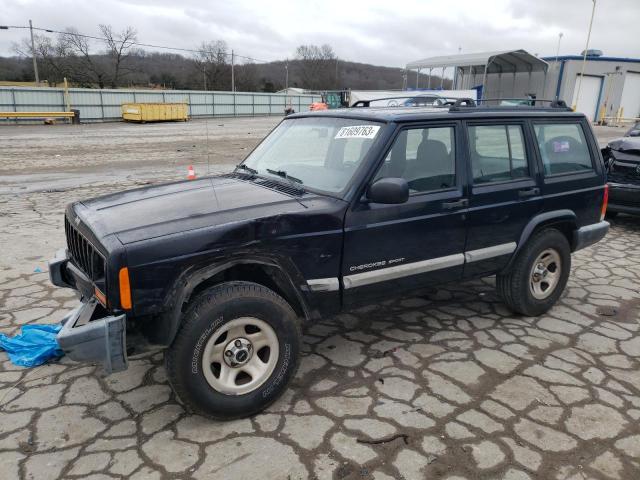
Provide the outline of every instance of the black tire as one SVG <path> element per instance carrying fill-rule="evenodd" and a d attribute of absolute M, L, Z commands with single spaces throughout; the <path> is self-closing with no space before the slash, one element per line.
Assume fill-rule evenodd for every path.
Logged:
<path fill-rule="evenodd" d="M 614 219 L 618 216 L 619 212 L 615 211 L 607 211 L 605 216 L 606 216 L 607 219 Z"/>
<path fill-rule="evenodd" d="M 549 310 L 556 302 L 562 294 L 569 277 L 571 266 L 571 253 L 569 244 L 564 234 L 552 228 L 539 231 L 532 237 L 518 254 L 513 264 L 508 272 L 496 275 L 496 285 L 498 294 L 507 306 L 515 312 L 528 316 L 538 316 Z M 553 249 L 559 254 L 561 269 L 556 285 L 547 298 L 541 299 L 535 297 L 530 286 L 532 269 L 537 258 L 547 249 Z"/>
<path fill-rule="evenodd" d="M 169 382 L 182 402 L 193 412 L 218 420 L 229 420 L 251 416 L 263 410 L 276 400 L 286 389 L 298 368 L 301 339 L 301 327 L 299 319 L 289 304 L 272 290 L 255 283 L 235 281 L 221 284 L 204 291 L 191 301 L 187 310 L 183 315 L 182 324 L 172 344 L 164 354 Z M 242 317 L 252 317 L 266 322 L 273 330 L 278 338 L 279 354 L 272 373 L 260 386 L 245 394 L 231 395 L 216 391 L 207 380 L 203 372 L 202 355 L 208 340 L 227 323 Z"/>

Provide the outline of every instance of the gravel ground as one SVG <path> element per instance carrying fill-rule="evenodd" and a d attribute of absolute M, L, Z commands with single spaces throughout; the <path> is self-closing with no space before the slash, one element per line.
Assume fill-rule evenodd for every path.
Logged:
<path fill-rule="evenodd" d="M 79 365 L 67 360 L 28 370 L 12 366 L 0 352 L 0 468 L 2 479 L 94 478 L 319 479 L 619 479 L 640 479 L 640 219 L 620 215 L 604 242 L 574 254 L 571 281 L 561 301 L 546 316 L 530 318 L 511 315 L 495 296 L 493 279 L 451 285 L 338 315 L 306 328 L 301 368 L 287 393 L 265 413 L 241 421 L 215 423 L 184 411 L 167 384 L 160 353 L 133 358 L 128 371 L 104 378 L 95 366 Z M 66 202 L 138 184 L 182 177 L 192 162 L 200 172 L 206 168 L 206 131 L 208 127 L 211 171 L 225 170 L 238 161 L 278 120 L 274 118 L 199 121 L 186 124 L 130 125 L 118 124 L 71 127 L 0 127 L 0 232 L 3 252 L 0 258 L 0 332 L 13 335 L 23 324 L 56 322 L 77 302 L 70 291 L 51 287 L 46 273 L 35 273 L 64 242 L 62 214 Z M 603 143 L 619 132 L 597 131 Z"/>
<path fill-rule="evenodd" d="M 282 117 L 258 117 L 254 118 L 223 118 L 172 123 L 152 123 L 144 124 L 122 123 L 86 124 L 78 126 L 61 125 L 51 126 L 0 126 L 0 194 L 51 189 L 62 189 L 90 185 L 119 184 L 129 181 L 156 181 L 160 179 L 185 178 L 188 166 L 193 165 L 199 174 L 230 169 L 250 152 L 257 143 L 280 121 Z"/>

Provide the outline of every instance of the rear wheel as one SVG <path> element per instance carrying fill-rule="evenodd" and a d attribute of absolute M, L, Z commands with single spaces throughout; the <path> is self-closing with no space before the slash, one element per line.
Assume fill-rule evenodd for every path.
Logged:
<path fill-rule="evenodd" d="M 533 236 L 518 255 L 510 270 L 505 274 L 497 275 L 496 284 L 499 295 L 508 306 L 515 312 L 530 316 L 538 316 L 550 309 L 556 302 L 562 293 L 567 283 L 571 266 L 571 256 L 570 247 L 565 235 L 555 229 L 544 229 Z"/>
<path fill-rule="evenodd" d="M 210 288 L 194 299 L 184 316 L 182 325 L 173 343 L 167 351 L 165 357 L 169 381 L 180 399 L 193 411 L 217 419 L 231 419 L 249 416 L 263 410 L 283 393 L 297 369 L 301 336 L 300 323 L 294 311 L 285 300 L 266 287 L 251 282 L 229 282 Z"/>

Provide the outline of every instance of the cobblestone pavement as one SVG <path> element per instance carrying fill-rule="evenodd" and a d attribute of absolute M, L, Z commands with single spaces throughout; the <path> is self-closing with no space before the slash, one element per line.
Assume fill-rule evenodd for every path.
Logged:
<path fill-rule="evenodd" d="M 266 412 L 250 419 L 219 424 L 185 412 L 167 385 L 161 353 L 132 358 L 128 371 L 103 378 L 98 368 L 66 361 L 27 370 L 11 365 L 4 353 L 0 353 L 0 479 L 114 478 L 289 479 L 549 479 L 640 479 L 640 219 L 620 216 L 604 241 L 573 256 L 573 273 L 563 299 L 547 315 L 537 318 L 513 316 L 496 298 L 493 279 L 451 285 L 339 315 L 306 328 L 301 368 L 287 393 Z M 51 287 L 46 273 L 33 273 L 37 267 L 46 271 L 46 260 L 63 244 L 62 211 L 66 202 L 106 192 L 104 188 L 92 187 L 63 192 L 46 192 L 0 197 L 0 332 L 13 335 L 25 323 L 54 323 L 78 302 L 70 291 Z"/>

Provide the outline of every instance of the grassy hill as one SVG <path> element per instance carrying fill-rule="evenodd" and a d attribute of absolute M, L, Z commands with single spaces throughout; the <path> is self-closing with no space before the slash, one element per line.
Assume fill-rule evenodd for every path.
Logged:
<path fill-rule="evenodd" d="M 127 72 L 117 85 L 122 88 L 133 87 L 203 90 L 204 86 L 203 71 L 194 59 L 176 54 L 139 51 L 128 59 Z M 403 72 L 401 68 L 393 68 L 340 60 L 336 62 L 331 59 L 323 70 L 322 89 L 401 89 L 403 85 Z M 284 88 L 286 75 L 285 60 L 267 63 L 243 64 L 235 66 L 236 90 L 241 91 L 276 91 Z M 19 57 L 0 57 L 0 81 L 27 82 L 34 80 L 31 59 Z M 56 58 L 48 62 L 39 58 L 39 71 L 41 80 L 47 80 L 50 85 L 60 84 L 63 76 L 69 77 L 75 86 L 97 87 L 97 83 L 82 79 L 73 80 L 73 64 L 65 63 L 66 72 L 56 64 Z M 216 66 L 216 74 L 207 79 L 207 89 L 224 90 L 231 90 L 231 66 L 226 64 Z M 302 82 L 304 64 L 301 60 L 289 60 L 289 87 L 310 88 Z M 109 68 L 107 56 L 95 55 L 93 59 L 97 65 L 104 65 L 105 71 Z M 415 86 L 415 73 L 409 72 L 408 86 Z M 440 77 L 432 76 L 432 86 L 440 86 Z M 427 75 L 421 75 L 420 84 L 424 88 L 427 83 Z M 445 79 L 445 88 L 451 84 Z"/>

